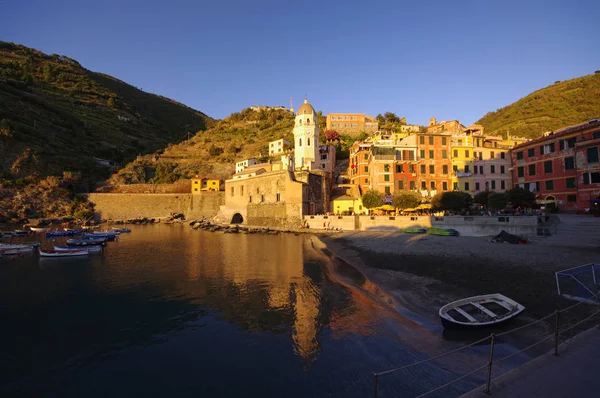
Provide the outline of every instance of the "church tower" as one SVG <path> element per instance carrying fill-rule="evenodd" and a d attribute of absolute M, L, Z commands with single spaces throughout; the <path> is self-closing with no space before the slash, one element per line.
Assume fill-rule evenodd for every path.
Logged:
<path fill-rule="evenodd" d="M 319 151 L 319 143 L 320 131 L 318 123 L 318 117 L 313 107 L 309 104 L 306 98 L 303 103 L 298 109 L 295 120 L 295 125 L 293 130 L 295 145 L 294 153 L 295 163 L 295 168 L 307 168 L 311 170 L 315 168 L 315 163 L 318 159 Z"/>

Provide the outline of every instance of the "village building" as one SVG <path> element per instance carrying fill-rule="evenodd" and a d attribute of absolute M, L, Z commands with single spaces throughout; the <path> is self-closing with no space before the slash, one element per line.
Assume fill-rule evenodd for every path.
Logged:
<path fill-rule="evenodd" d="M 429 132 L 427 133 L 417 133 L 417 145 L 419 153 L 418 188 L 424 198 L 430 198 L 434 196 L 439 192 L 445 192 L 451 190 L 452 175 L 451 174 L 452 167 L 451 150 L 451 136 L 449 132 Z"/>
<path fill-rule="evenodd" d="M 280 140 L 273 141 L 269 143 L 269 156 L 272 156 L 283 153 L 289 149 L 290 145 L 289 141 L 282 139 L 278 139 Z"/>
<path fill-rule="evenodd" d="M 513 180 L 516 185 L 537 194 L 537 203 L 551 207 L 556 207 L 565 211 L 575 211 L 584 212 L 591 207 L 593 201 L 600 198 L 600 165 L 599 158 L 600 136 L 600 120 L 595 119 L 588 122 L 563 128 L 554 132 L 547 132 L 543 137 L 527 142 L 516 147 L 512 150 Z"/>
<path fill-rule="evenodd" d="M 365 114 L 343 113 L 331 113 L 327 115 L 326 124 L 327 130 L 335 130 L 340 133 L 353 134 L 357 134 L 361 132 L 373 133 L 378 131 L 379 127 L 379 124 L 375 118 L 371 116 L 366 116 Z"/>
<path fill-rule="evenodd" d="M 224 221 L 261 226 L 291 227 L 301 225 L 303 215 L 323 214 L 330 211 L 330 197 L 334 168 L 336 159 L 334 146 L 319 146 L 320 132 L 317 113 L 306 99 L 298 110 L 293 128 L 294 140 L 294 150 L 283 154 L 279 160 L 270 160 L 265 163 L 238 162 L 235 173 L 232 178 L 225 181 L 225 205 L 221 206 L 218 218 Z"/>

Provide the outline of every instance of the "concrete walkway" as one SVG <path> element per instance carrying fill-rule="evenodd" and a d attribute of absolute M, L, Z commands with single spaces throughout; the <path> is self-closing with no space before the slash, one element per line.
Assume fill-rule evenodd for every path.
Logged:
<path fill-rule="evenodd" d="M 498 398 L 565 398 L 595 398 L 600 397 L 600 387 L 598 383 L 600 375 L 600 329 L 596 326 L 591 329 L 562 344 L 559 348 L 559 356 L 555 357 L 552 353 L 543 355 L 503 375 L 493 382 L 490 389 L 491 396 Z M 484 387 L 480 387 L 460 397 L 465 398 L 490 397 L 483 392 Z"/>

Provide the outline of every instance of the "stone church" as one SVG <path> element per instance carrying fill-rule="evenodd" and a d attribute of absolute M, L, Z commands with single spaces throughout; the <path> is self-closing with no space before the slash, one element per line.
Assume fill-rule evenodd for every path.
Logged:
<path fill-rule="evenodd" d="M 293 132 L 294 136 L 294 150 L 285 153 L 279 160 L 270 160 L 266 163 L 254 164 L 245 161 L 237 164 L 249 164 L 249 166 L 237 169 L 232 178 L 225 181 L 225 205 L 221 206 L 218 216 L 219 221 L 266 227 L 299 227 L 305 215 L 323 214 L 329 211 L 330 195 L 336 158 L 334 145 L 319 145 L 321 131 L 318 124 L 318 115 L 306 98 L 296 114 Z"/>

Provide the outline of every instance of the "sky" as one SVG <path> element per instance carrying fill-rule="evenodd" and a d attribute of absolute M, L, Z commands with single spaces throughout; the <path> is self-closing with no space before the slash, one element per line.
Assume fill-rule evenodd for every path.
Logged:
<path fill-rule="evenodd" d="M 600 69 L 600 0 L 543 1 L 513 0 L 331 1 L 312 1 L 256 0 L 252 1 L 108 0 L 0 0 L 0 39 L 76 59 L 87 69 L 111 75 L 146 91 L 166 96 L 219 119 L 252 105 L 288 106 L 292 96 L 294 109 L 298 108 L 306 96 L 314 107 L 324 113 L 363 113 L 374 116 L 390 110 L 413 124 L 427 124 L 431 115 L 442 121 L 457 119 L 467 126 L 490 113 L 556 81 L 591 74 Z"/>

